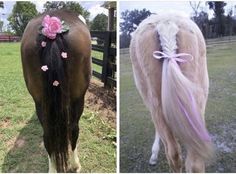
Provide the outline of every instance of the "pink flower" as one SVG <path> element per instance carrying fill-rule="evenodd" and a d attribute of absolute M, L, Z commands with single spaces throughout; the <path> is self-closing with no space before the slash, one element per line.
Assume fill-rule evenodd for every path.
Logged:
<path fill-rule="evenodd" d="M 46 42 L 44 41 L 42 41 L 41 44 L 42 47 L 46 47 Z"/>
<path fill-rule="evenodd" d="M 43 20 L 42 25 L 43 26 L 42 33 L 44 35 L 50 39 L 55 39 L 57 33 L 61 33 L 62 25 L 62 23 L 59 18 L 55 17 L 51 17 L 48 15 L 46 15 Z"/>
<path fill-rule="evenodd" d="M 48 66 L 46 65 L 45 65 L 40 68 L 44 71 L 47 71 L 48 70 Z"/>
<path fill-rule="evenodd" d="M 59 83 L 56 79 L 53 83 L 53 86 L 58 86 L 59 84 Z"/>
<path fill-rule="evenodd" d="M 67 52 L 62 52 L 61 54 L 62 58 L 67 58 Z"/>

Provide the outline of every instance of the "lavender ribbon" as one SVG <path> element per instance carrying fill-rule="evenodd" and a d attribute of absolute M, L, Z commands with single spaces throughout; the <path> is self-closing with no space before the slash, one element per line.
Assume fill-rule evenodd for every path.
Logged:
<path fill-rule="evenodd" d="M 176 62 L 185 63 L 185 62 L 193 60 L 193 56 L 191 54 L 183 53 L 172 54 L 170 55 L 160 51 L 154 51 L 153 53 L 153 57 L 160 60 L 161 59 L 167 58 L 167 59 L 171 60 L 175 60 Z"/>
<path fill-rule="evenodd" d="M 198 112 L 196 107 L 196 103 L 194 99 L 192 94 L 190 93 L 191 102 L 192 110 L 193 111 L 191 117 L 183 105 L 178 96 L 178 103 L 182 112 L 184 113 L 184 115 L 187 119 L 189 123 L 193 129 L 194 131 L 202 140 L 207 141 L 211 141 L 211 138 L 203 123 L 203 121 L 200 114 Z"/>

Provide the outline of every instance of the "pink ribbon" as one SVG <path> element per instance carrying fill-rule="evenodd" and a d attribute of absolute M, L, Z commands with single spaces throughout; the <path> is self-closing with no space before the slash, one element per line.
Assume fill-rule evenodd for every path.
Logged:
<path fill-rule="evenodd" d="M 175 60 L 176 62 L 185 63 L 185 62 L 193 60 L 193 56 L 190 54 L 184 53 L 180 53 L 169 55 L 163 52 L 159 51 L 154 51 L 153 53 L 153 57 L 160 60 L 161 59 L 167 58 L 167 59 L 171 60 Z"/>

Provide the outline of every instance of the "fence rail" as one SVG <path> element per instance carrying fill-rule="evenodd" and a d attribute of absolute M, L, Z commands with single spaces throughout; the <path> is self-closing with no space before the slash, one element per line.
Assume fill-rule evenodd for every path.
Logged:
<path fill-rule="evenodd" d="M 226 36 L 224 37 L 212 39 L 207 39 L 206 42 L 207 47 L 212 47 L 216 45 L 231 43 L 232 43 L 236 42 L 236 36 Z"/>
<path fill-rule="evenodd" d="M 2 35 L 1 33 L 0 38 L 0 42 L 16 42 L 20 41 L 21 38 L 19 36 L 7 35 Z"/>
<path fill-rule="evenodd" d="M 206 39 L 206 46 L 208 47 L 212 47 L 216 45 L 231 43 L 235 43 L 236 41 L 236 36 L 227 36 L 218 38 L 210 39 Z M 129 54 L 129 48 L 123 48 L 121 49 L 120 50 L 120 54 Z"/>
<path fill-rule="evenodd" d="M 95 57 L 92 57 L 92 62 L 97 65 L 102 67 L 102 73 L 93 70 L 93 75 L 101 80 L 104 84 L 104 86 L 109 87 L 116 87 L 116 32 L 104 31 L 106 32 L 95 31 L 91 31 L 91 36 L 93 41 L 96 41 L 96 43 L 93 42 L 92 46 L 92 50 L 96 51 L 101 52 L 103 53 L 103 57 L 102 60 L 99 59 Z"/>

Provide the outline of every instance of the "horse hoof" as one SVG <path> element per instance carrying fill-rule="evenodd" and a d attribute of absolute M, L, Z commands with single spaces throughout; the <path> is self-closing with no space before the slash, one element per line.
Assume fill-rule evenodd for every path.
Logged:
<path fill-rule="evenodd" d="M 149 164 L 152 165 L 156 165 L 157 163 L 157 158 L 155 158 L 151 157 L 149 161 Z"/>
<path fill-rule="evenodd" d="M 80 166 L 76 169 L 76 173 L 80 173 L 81 169 L 81 166 Z"/>
<path fill-rule="evenodd" d="M 81 169 L 81 167 L 77 167 L 79 168 L 73 168 L 67 171 L 67 173 L 80 173 Z"/>

